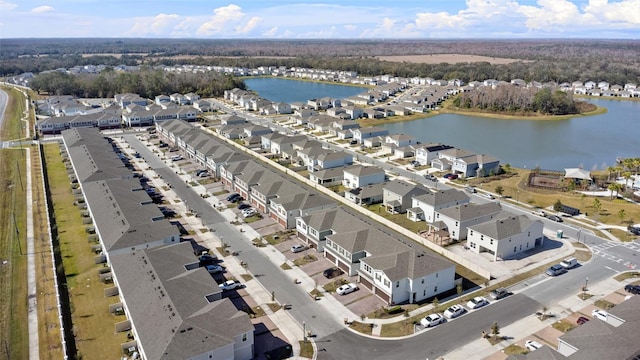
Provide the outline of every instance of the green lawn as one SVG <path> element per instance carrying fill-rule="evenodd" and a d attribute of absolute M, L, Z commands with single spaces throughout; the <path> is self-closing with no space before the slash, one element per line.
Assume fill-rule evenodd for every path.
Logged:
<path fill-rule="evenodd" d="M 98 272 L 103 266 L 95 263 L 94 256 L 89 243 L 85 225 L 78 207 L 72 205 L 75 198 L 71 191 L 68 176 L 57 144 L 50 144 L 45 146 L 45 156 L 47 163 L 48 175 L 54 206 L 54 214 L 59 233 L 60 251 L 62 255 L 71 300 L 72 318 L 79 358 L 119 358 L 121 354 L 120 344 L 126 342 L 126 333 L 114 333 L 114 323 L 126 320 L 124 315 L 116 316 L 108 313 L 108 306 L 119 301 L 118 297 L 104 298 L 104 289 L 113 286 L 113 284 L 103 284 L 98 277 Z"/>

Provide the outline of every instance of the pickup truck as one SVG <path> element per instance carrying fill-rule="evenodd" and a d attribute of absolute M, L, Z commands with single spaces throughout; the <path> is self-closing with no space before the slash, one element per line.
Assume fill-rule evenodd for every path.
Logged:
<path fill-rule="evenodd" d="M 560 261 L 560 265 L 566 269 L 570 269 L 576 267 L 578 264 L 578 262 L 576 258 L 572 257 L 564 259 L 561 263 Z"/>

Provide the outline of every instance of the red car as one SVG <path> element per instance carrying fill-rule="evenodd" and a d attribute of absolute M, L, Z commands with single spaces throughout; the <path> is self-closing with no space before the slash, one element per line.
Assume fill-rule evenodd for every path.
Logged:
<path fill-rule="evenodd" d="M 580 325 L 581 325 L 589 321 L 590 319 L 586 317 L 582 316 L 577 319 L 577 324 Z"/>

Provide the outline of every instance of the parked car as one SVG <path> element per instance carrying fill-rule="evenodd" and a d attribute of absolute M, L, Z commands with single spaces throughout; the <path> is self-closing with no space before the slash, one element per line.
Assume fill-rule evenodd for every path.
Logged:
<path fill-rule="evenodd" d="M 292 253 L 296 253 L 304 251 L 306 248 L 306 246 L 301 244 L 296 244 L 291 247 L 291 251 Z"/>
<path fill-rule="evenodd" d="M 558 223 L 563 222 L 562 218 L 556 215 L 548 215 L 547 218 L 553 221 L 558 222 Z"/>
<path fill-rule="evenodd" d="M 355 145 L 359 142 L 356 140 L 352 140 L 348 143 L 351 145 Z"/>
<path fill-rule="evenodd" d="M 242 285 L 240 282 L 233 280 L 228 280 L 223 283 L 219 284 L 219 288 L 224 291 L 227 290 L 231 290 L 236 289 L 242 287 Z"/>
<path fill-rule="evenodd" d="M 603 321 L 606 321 L 608 317 L 608 313 L 606 311 L 598 309 L 594 309 L 593 311 L 592 309 L 592 315 L 593 317 Z"/>
<path fill-rule="evenodd" d="M 425 179 L 432 181 L 437 181 L 437 177 L 431 174 L 426 174 L 424 175 Z"/>
<path fill-rule="evenodd" d="M 466 304 L 468 308 L 473 309 L 477 309 L 484 306 L 489 304 L 489 302 L 486 298 L 479 296 L 472 299 Z"/>
<path fill-rule="evenodd" d="M 444 175 L 443 177 L 444 179 L 448 179 L 453 175 L 452 173 L 448 173 Z"/>
<path fill-rule="evenodd" d="M 505 297 L 509 296 L 511 293 L 505 288 L 497 288 L 490 293 L 490 297 L 494 300 L 498 300 Z"/>
<path fill-rule="evenodd" d="M 226 199 L 227 201 L 231 201 L 236 198 L 240 197 L 240 194 L 236 193 L 231 193 L 233 194 L 228 195 Z"/>
<path fill-rule="evenodd" d="M 546 217 L 546 213 L 544 211 L 540 210 L 534 210 L 533 209 L 532 214 L 535 215 L 543 217 Z"/>
<path fill-rule="evenodd" d="M 233 203 L 238 203 L 242 201 L 243 199 L 243 197 L 241 196 L 236 196 L 238 197 L 234 197 L 231 201 Z"/>
<path fill-rule="evenodd" d="M 223 269 L 220 265 L 212 264 L 210 265 L 206 265 L 205 267 L 208 272 L 212 274 L 220 273 L 224 272 L 224 267 Z"/>
<path fill-rule="evenodd" d="M 560 265 L 561 264 L 557 264 L 552 266 L 546 270 L 545 274 L 549 276 L 557 276 L 563 274 L 567 272 L 567 269 Z"/>
<path fill-rule="evenodd" d="M 446 321 L 446 319 L 441 315 L 437 313 L 433 313 L 420 320 L 420 324 L 424 327 L 427 328 L 431 327 L 436 326 Z"/>
<path fill-rule="evenodd" d="M 323 275 L 324 276 L 329 279 L 334 278 L 343 274 L 344 272 L 340 269 L 336 267 L 332 268 L 331 268 L 324 270 Z"/>
<path fill-rule="evenodd" d="M 252 205 L 245 203 L 241 203 L 238 205 L 238 209 L 240 210 L 244 210 L 252 207 L 250 206 Z"/>
<path fill-rule="evenodd" d="M 218 261 L 217 257 L 209 254 L 202 254 L 199 258 L 199 262 L 201 266 L 204 266 L 213 264 Z"/>
<path fill-rule="evenodd" d="M 534 351 L 542 347 L 542 344 L 539 343 L 533 340 L 528 340 L 526 341 L 525 342 L 525 348 L 529 351 Z"/>
<path fill-rule="evenodd" d="M 458 178 L 459 176 L 456 174 L 451 174 L 448 179 L 450 180 L 454 180 Z"/>
<path fill-rule="evenodd" d="M 576 258 L 575 257 L 571 257 L 563 260 L 560 264 L 560 265 L 566 269 L 571 269 L 577 266 L 578 266 L 578 262 Z"/>
<path fill-rule="evenodd" d="M 590 319 L 586 317 L 582 316 L 577 319 L 577 324 L 580 325 L 581 325 L 589 321 Z"/>
<path fill-rule="evenodd" d="M 629 224 L 628 229 L 631 233 L 635 235 L 639 235 L 640 237 L 640 226 L 634 225 L 630 225 Z"/>
<path fill-rule="evenodd" d="M 484 197 L 492 200 L 496 198 L 491 194 L 489 193 L 481 193 L 481 197 L 482 196 Z"/>
<path fill-rule="evenodd" d="M 250 217 L 256 214 L 258 212 L 253 208 L 250 208 L 243 210 L 242 214 L 244 218 Z"/>
<path fill-rule="evenodd" d="M 465 308 L 460 305 L 456 304 L 451 306 L 446 310 L 445 309 L 444 316 L 448 319 L 452 319 L 457 317 L 461 315 L 465 312 Z"/>
<path fill-rule="evenodd" d="M 341 286 L 337 288 L 336 293 L 340 295 L 345 295 L 355 291 L 358 290 L 358 286 L 357 285 L 353 283 L 349 283 Z"/>
<path fill-rule="evenodd" d="M 640 295 L 640 285 L 635 285 L 629 284 L 624 287 L 625 291 L 630 293 L 633 294 Z"/>
<path fill-rule="evenodd" d="M 159 148 L 164 148 L 169 147 L 169 144 L 165 143 L 160 143 L 159 146 Z"/>
<path fill-rule="evenodd" d="M 139 152 L 135 152 L 137 153 L 134 153 L 134 157 L 137 158 L 141 158 L 141 154 Z"/>
<path fill-rule="evenodd" d="M 182 159 L 184 158 L 180 155 L 173 155 L 172 157 L 171 155 L 171 160 L 174 161 L 184 160 Z"/>
<path fill-rule="evenodd" d="M 415 161 L 411 161 L 411 165 L 414 167 L 416 167 L 420 166 L 420 163 L 419 162 L 414 160 Z"/>
<path fill-rule="evenodd" d="M 469 193 L 473 193 L 472 194 L 477 192 L 476 188 L 471 186 L 467 186 L 466 188 L 465 186 L 465 191 Z"/>

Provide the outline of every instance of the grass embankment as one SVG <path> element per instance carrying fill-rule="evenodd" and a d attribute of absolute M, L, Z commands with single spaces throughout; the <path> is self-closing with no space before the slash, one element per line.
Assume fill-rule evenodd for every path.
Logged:
<path fill-rule="evenodd" d="M 109 313 L 108 306 L 119 301 L 118 297 L 104 297 L 104 289 L 114 286 L 111 284 L 104 284 L 99 280 L 98 271 L 103 265 L 95 263 L 94 259 L 95 255 L 91 249 L 82 215 L 80 209 L 74 205 L 75 197 L 71 190 L 67 171 L 57 144 L 45 145 L 45 155 L 52 198 L 54 206 L 54 214 L 58 228 L 60 251 L 62 255 L 71 304 L 73 325 L 78 356 L 87 359 L 117 358 L 121 357 L 120 344 L 127 341 L 126 333 L 114 333 L 114 323 L 126 320 L 124 315 L 117 316 Z"/>
<path fill-rule="evenodd" d="M 588 219 L 608 224 L 625 226 L 629 223 L 636 223 L 640 221 L 640 207 L 620 199 L 612 199 L 608 197 L 597 197 L 601 205 L 600 213 L 596 213 L 593 204 L 596 197 L 581 194 L 576 192 L 547 190 L 534 188 L 526 186 L 529 170 L 511 168 L 510 172 L 516 173 L 514 176 L 495 180 L 491 177 L 470 180 L 465 183 L 493 193 L 498 186 L 502 186 L 504 196 L 508 197 L 507 201 L 517 200 L 522 203 L 537 207 L 544 208 L 551 207 L 558 199 L 563 204 L 580 209 L 582 214 L 588 214 Z M 625 217 L 621 220 L 618 213 L 624 209 Z"/>
<path fill-rule="evenodd" d="M 2 189 L 0 197 L 0 338 L 4 341 L 0 350 L 0 357 L 10 359 L 25 359 L 29 357 L 28 340 L 27 303 L 27 274 L 26 239 L 26 191 L 25 151 L 16 149 L 2 149 L 0 153 L 0 185 Z M 24 99 L 18 91 L 3 87 L 2 89 L 9 95 L 2 127 L 0 131 L 1 140 L 17 139 L 22 137 L 21 117 L 24 110 Z"/>

